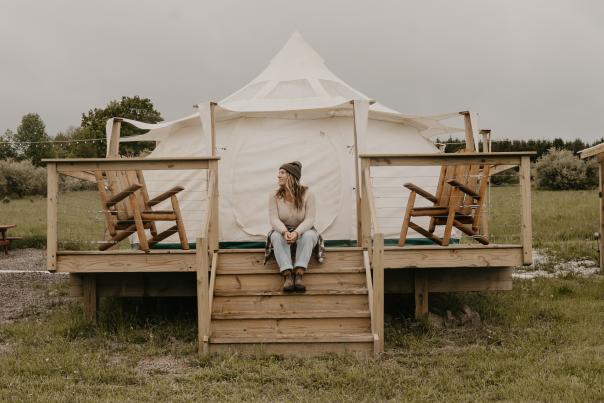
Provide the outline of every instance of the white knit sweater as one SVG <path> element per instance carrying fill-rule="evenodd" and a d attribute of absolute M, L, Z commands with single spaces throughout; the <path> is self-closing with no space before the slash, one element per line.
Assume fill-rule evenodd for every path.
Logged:
<path fill-rule="evenodd" d="M 295 227 L 295 231 L 301 236 L 306 231 L 312 228 L 315 222 L 316 213 L 315 196 L 309 189 L 305 194 L 303 207 L 299 210 L 296 209 L 293 202 L 291 203 L 277 198 L 273 190 L 269 195 L 269 217 L 272 228 L 281 233 L 289 227 Z"/>

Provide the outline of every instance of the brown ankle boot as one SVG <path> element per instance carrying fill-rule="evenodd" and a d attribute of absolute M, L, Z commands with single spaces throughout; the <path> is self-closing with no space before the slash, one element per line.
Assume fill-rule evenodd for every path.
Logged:
<path fill-rule="evenodd" d="M 294 283 L 295 291 L 301 292 L 305 292 L 306 288 L 302 280 L 304 273 L 304 268 L 299 267 L 294 270 Z"/>
<path fill-rule="evenodd" d="M 282 274 L 284 278 L 283 291 L 286 292 L 290 292 L 294 291 L 295 287 L 291 269 L 285 270 Z"/>

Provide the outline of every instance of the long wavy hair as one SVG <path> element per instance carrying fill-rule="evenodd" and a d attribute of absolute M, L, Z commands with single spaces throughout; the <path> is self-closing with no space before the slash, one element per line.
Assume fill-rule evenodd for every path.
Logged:
<path fill-rule="evenodd" d="M 304 197 L 308 187 L 300 184 L 299 180 L 292 175 L 288 172 L 286 172 L 286 181 L 284 186 L 280 186 L 276 193 L 276 197 L 285 200 L 285 196 L 287 191 L 293 196 L 295 209 L 299 210 L 303 207 L 304 203 Z"/>

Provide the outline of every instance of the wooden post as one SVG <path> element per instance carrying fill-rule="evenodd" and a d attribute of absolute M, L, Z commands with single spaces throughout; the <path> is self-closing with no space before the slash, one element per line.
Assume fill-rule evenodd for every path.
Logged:
<path fill-rule="evenodd" d="M 119 157 L 119 150 L 120 138 L 121 124 L 122 120 L 118 118 L 114 118 L 111 132 L 111 136 L 109 140 L 109 143 L 107 147 L 107 151 L 106 158 L 115 158 Z"/>
<path fill-rule="evenodd" d="M 205 238 L 198 238 L 196 243 L 197 287 L 198 326 L 198 352 L 205 355 L 209 353 L 209 344 L 210 328 L 211 312 L 209 312 L 209 289 L 208 266 L 208 240 Z"/>
<path fill-rule="evenodd" d="M 530 156 L 522 156 L 519 169 L 520 181 L 521 203 L 521 240 L 523 252 L 523 264 L 528 265 L 532 264 L 532 233 L 531 210 L 531 183 L 530 160 Z"/>
<path fill-rule="evenodd" d="M 208 208 L 211 208 L 211 214 L 209 226 L 209 241 L 210 251 L 213 253 L 219 249 L 219 217 L 220 213 L 219 208 L 219 190 L 218 167 L 218 160 L 211 160 L 209 163 L 209 170 L 214 173 L 208 177 L 213 179 L 213 190 L 211 200 L 208 200 Z"/>
<path fill-rule="evenodd" d="M 490 201 L 490 175 L 486 179 L 487 185 L 488 190 L 485 195 L 484 206 L 487 207 L 482 209 L 481 224 L 481 230 L 483 235 L 489 238 Z M 491 129 L 483 129 L 479 131 L 482 136 L 482 152 L 487 153 L 491 153 Z"/>
<path fill-rule="evenodd" d="M 58 176 L 56 163 L 48 163 L 47 166 L 47 267 L 49 271 L 54 271 L 57 267 L 58 235 Z"/>
<path fill-rule="evenodd" d="M 81 274 L 82 282 L 82 296 L 84 317 L 86 321 L 96 324 L 97 320 L 97 307 L 98 303 L 97 290 L 97 283 L 96 274 Z"/>
<path fill-rule="evenodd" d="M 373 316 L 375 319 L 375 332 L 378 337 L 378 352 L 384 352 L 384 264 L 384 237 L 383 233 L 375 233 L 374 238 L 373 267 Z"/>
<path fill-rule="evenodd" d="M 361 225 L 361 188 L 360 190 L 361 181 L 359 177 L 361 174 L 359 171 L 359 136 L 364 134 L 367 128 L 369 101 L 353 100 L 351 102 L 353 106 L 353 126 L 354 152 L 355 162 L 356 196 L 357 235 L 357 246 L 361 246 L 363 242 L 363 231 Z"/>
<path fill-rule="evenodd" d="M 429 274 L 423 269 L 416 269 L 414 272 L 414 280 L 415 302 L 415 318 L 418 319 L 427 317 L 429 310 L 428 302 L 429 294 Z"/>
<path fill-rule="evenodd" d="M 215 108 L 217 104 L 218 103 L 212 102 L 210 102 L 211 127 L 210 133 L 211 137 L 211 153 L 212 157 L 217 155 L 216 147 L 216 143 L 215 116 Z"/>
<path fill-rule="evenodd" d="M 600 273 L 604 273 L 604 201 L 603 197 L 604 187 L 604 160 L 599 159 L 599 194 L 600 214 L 599 237 L 600 268 Z"/>
<path fill-rule="evenodd" d="M 360 219 L 360 228 L 362 236 L 360 246 L 368 250 L 371 259 L 372 259 L 371 240 L 371 221 L 367 187 L 372 185 L 366 181 L 366 176 L 369 176 L 370 168 L 370 160 L 364 157 L 361 161 L 361 176 L 360 180 L 361 184 L 361 189 L 360 210 L 361 214 L 357 217 Z"/>
<path fill-rule="evenodd" d="M 477 149 L 475 141 L 476 127 L 476 123 L 474 115 L 468 111 L 460 112 L 460 114 L 464 116 L 465 137 L 466 143 L 466 152 L 475 152 Z"/>

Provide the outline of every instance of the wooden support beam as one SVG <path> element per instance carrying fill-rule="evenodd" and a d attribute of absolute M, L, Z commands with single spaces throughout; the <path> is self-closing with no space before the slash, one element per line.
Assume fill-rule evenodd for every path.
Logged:
<path fill-rule="evenodd" d="M 147 253 L 137 250 L 117 250 L 101 252 L 59 252 L 57 258 L 57 272 L 86 273 L 118 272 L 122 273 L 145 272 L 193 272 L 197 271 L 194 251 L 187 251 L 177 250 L 173 251 L 159 250 L 152 250 Z M 134 232 L 134 225 L 130 229 Z"/>
<path fill-rule="evenodd" d="M 532 264 L 532 228 L 531 205 L 531 181 L 530 160 L 530 156 L 522 156 L 520 166 L 520 179 L 521 201 L 521 237 L 523 252 L 523 264 L 528 265 Z"/>
<path fill-rule="evenodd" d="M 97 320 L 97 308 L 98 304 L 97 287 L 96 274 L 87 274 L 82 276 L 82 295 L 84 317 L 86 321 L 96 324 Z"/>
<path fill-rule="evenodd" d="M 47 267 L 49 271 L 55 271 L 57 267 L 58 237 L 58 178 L 57 167 L 55 163 L 48 163 L 47 166 Z"/>
<path fill-rule="evenodd" d="M 490 173 L 487 179 L 486 177 L 488 191 L 486 192 L 486 196 L 484 202 L 484 207 L 481 211 L 481 232 L 485 237 L 490 238 L 489 222 L 490 218 L 490 178 L 493 173 Z M 479 131 L 482 136 L 483 147 L 482 151 L 487 153 L 491 153 L 491 130 L 487 129 L 483 129 Z"/>
<path fill-rule="evenodd" d="M 536 154 L 535 152 L 511 152 L 471 153 L 431 153 L 409 154 L 361 154 L 360 159 L 367 158 L 371 160 L 370 165 L 373 166 L 431 166 L 454 165 L 470 165 L 475 164 L 483 165 L 487 164 L 492 165 L 519 165 L 522 156 L 532 156 Z"/>
<path fill-rule="evenodd" d="M 219 198 L 218 161 L 214 160 L 209 163 L 210 177 L 212 181 L 211 188 L 211 195 L 207 194 L 210 198 L 208 201 L 208 209 L 211 209 L 209 228 L 209 245 L 212 252 L 219 250 L 219 219 L 220 215 L 219 206 Z"/>
<path fill-rule="evenodd" d="M 361 191 L 360 210 L 361 214 L 357 216 L 358 223 L 362 236 L 360 246 L 365 249 L 367 249 L 371 259 L 371 218 L 370 214 L 368 186 L 372 186 L 370 182 L 368 183 L 366 178 L 370 176 L 365 174 L 365 172 L 369 172 L 369 161 L 364 158 L 361 162 Z"/>
<path fill-rule="evenodd" d="M 361 142 L 364 138 L 367 127 L 369 102 L 367 101 L 355 100 L 352 101 L 353 107 L 353 131 L 354 147 L 356 191 L 356 204 L 357 226 L 357 245 L 361 246 L 363 242 L 363 235 L 360 216 L 361 214 L 361 173 L 359 169 L 359 151 Z"/>
<path fill-rule="evenodd" d="M 107 146 L 107 150 L 106 157 L 109 158 L 115 158 L 119 157 L 120 132 L 121 130 L 121 119 L 117 118 L 114 118 L 109 143 Z"/>
<path fill-rule="evenodd" d="M 116 159 L 94 158 L 70 159 L 44 159 L 43 162 L 50 163 L 56 163 L 58 172 L 64 174 L 71 172 L 90 171 L 114 171 L 137 170 L 175 170 L 198 169 L 207 169 L 211 160 L 218 160 L 220 157 L 186 157 L 164 158 L 124 158 Z"/>
<path fill-rule="evenodd" d="M 604 274 L 604 200 L 602 196 L 604 191 L 604 161 L 599 161 L 599 191 L 600 189 L 599 198 L 600 216 L 599 231 L 599 241 L 600 263 L 600 272 Z"/>
<path fill-rule="evenodd" d="M 377 334 L 378 338 L 376 342 L 378 347 L 377 352 L 378 353 L 384 352 L 384 236 L 381 232 L 374 234 L 373 271 L 373 314 L 375 326 L 374 334 Z"/>
<path fill-rule="evenodd" d="M 216 156 L 217 155 L 216 144 L 216 138 L 215 121 L 216 123 L 215 114 L 215 110 L 217 103 L 215 102 L 210 102 L 210 110 L 211 128 L 210 132 L 211 136 L 211 148 L 212 156 Z"/>
<path fill-rule="evenodd" d="M 209 289 L 208 266 L 208 238 L 198 238 L 196 245 L 197 284 L 198 329 L 198 353 L 205 355 L 209 353 L 210 320 L 211 316 L 211 312 L 209 312 Z"/>
<path fill-rule="evenodd" d="M 585 159 L 592 157 L 597 156 L 600 154 L 604 153 L 604 143 L 602 143 L 592 147 L 579 151 L 580 155 L 580 158 Z"/>
<path fill-rule="evenodd" d="M 468 111 L 460 112 L 460 114 L 464 116 L 464 123 L 466 146 L 466 150 L 470 152 L 477 152 L 477 146 L 475 142 L 477 130 L 476 119 L 476 115 L 473 113 Z"/>
<path fill-rule="evenodd" d="M 419 319 L 427 317 L 429 310 L 428 304 L 429 290 L 429 275 L 426 270 L 416 269 L 414 272 L 414 283 L 415 305 L 415 318 Z"/>
<path fill-rule="evenodd" d="M 476 268 L 521 266 L 523 261 L 523 251 L 521 245 L 489 245 L 485 246 L 472 244 L 473 245 L 451 245 L 447 247 L 435 246 L 423 246 L 389 247 L 385 248 L 384 263 L 385 269 L 410 268 L 472 267 Z"/>

